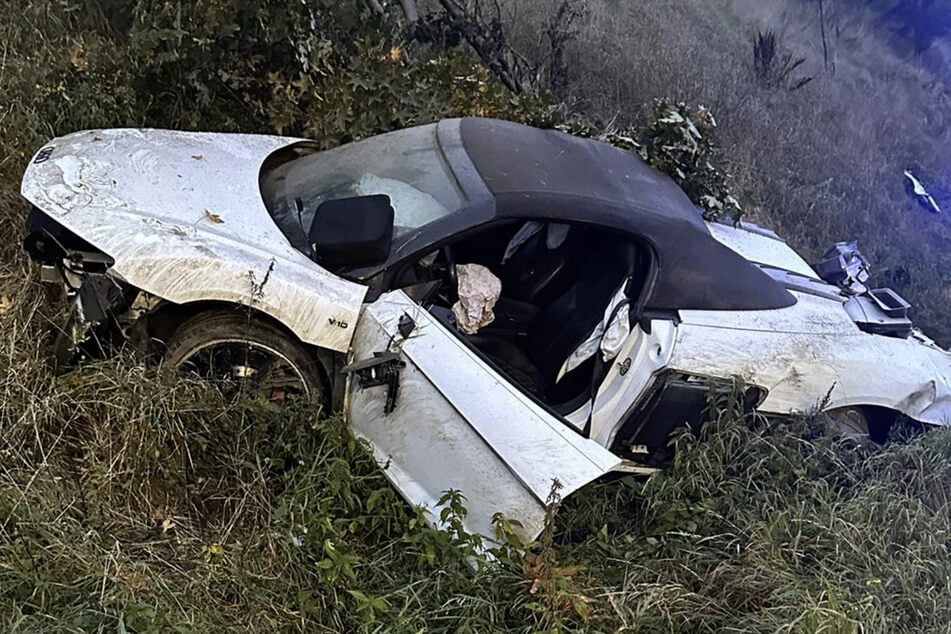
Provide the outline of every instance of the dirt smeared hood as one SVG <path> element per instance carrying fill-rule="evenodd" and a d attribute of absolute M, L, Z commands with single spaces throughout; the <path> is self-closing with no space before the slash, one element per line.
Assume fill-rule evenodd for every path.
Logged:
<path fill-rule="evenodd" d="M 306 342 L 341 351 L 346 350 L 353 330 L 338 324 L 355 324 L 366 288 L 335 277 L 292 247 L 271 219 L 259 194 L 259 171 L 264 160 L 273 152 L 300 140 L 274 136 L 195 133 L 144 129 L 118 129 L 79 132 L 50 141 L 32 160 L 24 176 L 21 194 L 46 214 L 115 259 L 114 273 L 138 288 L 176 303 L 205 300 L 249 303 L 252 299 L 252 278 L 260 283 L 274 263 L 263 298 L 254 298 L 255 306 L 279 319 Z"/>

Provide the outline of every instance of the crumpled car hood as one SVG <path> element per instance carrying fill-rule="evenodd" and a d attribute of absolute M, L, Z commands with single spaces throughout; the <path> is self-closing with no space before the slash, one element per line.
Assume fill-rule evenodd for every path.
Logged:
<path fill-rule="evenodd" d="M 341 351 L 347 350 L 366 288 L 341 279 L 318 266 L 291 246 L 270 217 L 259 192 L 259 171 L 264 160 L 274 151 L 300 140 L 273 136 L 196 133 L 142 129 L 81 131 L 49 142 L 35 157 L 24 174 L 21 195 L 51 217 L 116 260 L 112 272 L 137 288 L 176 303 L 213 300 L 252 304 L 280 320 L 306 342 Z M 267 277 L 266 289 L 254 287 Z"/>

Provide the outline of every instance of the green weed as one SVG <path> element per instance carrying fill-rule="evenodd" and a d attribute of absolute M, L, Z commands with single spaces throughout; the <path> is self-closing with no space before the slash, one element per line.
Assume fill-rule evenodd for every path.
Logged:
<path fill-rule="evenodd" d="M 743 416 L 735 399 L 712 403 L 710 421 L 698 434 L 678 434 L 673 465 L 649 481 L 628 477 L 593 484 L 561 502 L 552 497 L 548 527 L 536 545 L 519 542 L 508 519 L 496 517 L 496 544 L 464 531 L 465 491 L 446 492 L 440 518 L 449 530 L 433 530 L 424 512 L 406 506 L 341 418 L 320 417 L 300 404 L 279 412 L 254 401 L 235 400 L 122 355 L 58 378 L 47 367 L 50 332 L 60 321 L 18 245 L 25 209 L 16 189 L 31 154 L 52 136 L 81 128 L 138 125 L 309 134 L 325 146 L 430 118 L 471 112 L 552 124 L 545 99 L 514 99 L 463 51 L 440 51 L 408 43 L 395 25 L 360 12 L 361 3 L 168 2 L 104 0 L 13 0 L 0 20 L 0 169 L 0 352 L 0 630 L 15 632 L 495 632 L 941 632 L 951 617 L 951 503 L 951 433 L 935 432 L 882 448 L 855 447 L 826 435 L 820 420 L 776 422 Z M 864 240 L 882 272 L 908 269 L 907 291 L 922 305 L 918 316 L 946 338 L 944 225 L 927 226 L 908 213 L 901 195 L 880 189 L 895 161 L 919 157 L 928 165 L 942 144 L 899 120 L 902 85 L 874 82 L 874 106 L 858 98 L 857 60 L 839 55 L 836 80 L 821 77 L 794 93 L 768 94 L 749 84 L 748 40 L 732 19 L 709 7 L 651 0 L 611 12 L 597 2 L 582 16 L 567 53 L 572 107 L 605 124 L 617 113 L 646 117 L 651 97 L 669 96 L 713 106 L 736 191 L 752 192 L 746 211 L 768 218 L 796 244 L 815 254 L 844 232 Z M 889 245 L 876 236 L 883 223 L 890 227 Z M 883 139 L 874 133 L 894 123 L 894 133 Z M 940 108 L 924 117 L 941 126 Z M 889 58 L 890 73 L 907 67 Z"/>

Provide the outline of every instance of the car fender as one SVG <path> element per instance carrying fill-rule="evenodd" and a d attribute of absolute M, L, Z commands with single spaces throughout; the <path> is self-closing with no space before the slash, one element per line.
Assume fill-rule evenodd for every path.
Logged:
<path fill-rule="evenodd" d="M 185 240 L 170 246 L 167 234 L 161 231 L 149 236 L 140 233 L 130 240 L 130 247 L 109 254 L 117 261 L 110 273 L 130 285 L 175 304 L 215 301 L 250 307 L 273 318 L 285 326 L 302 342 L 344 353 L 350 344 L 366 288 L 337 278 L 325 278 L 314 274 L 314 267 L 276 258 L 268 254 L 217 241 L 211 247 L 198 240 Z"/>
<path fill-rule="evenodd" d="M 79 132 L 51 141 L 35 155 L 24 175 L 20 193 L 38 209 L 115 260 L 109 273 L 134 287 L 175 304 L 214 301 L 251 306 L 279 321 L 306 343 L 341 352 L 347 351 L 367 288 L 343 279 L 324 269 L 292 247 L 270 217 L 259 192 L 259 173 L 264 160 L 276 150 L 301 142 L 297 139 L 258 135 L 205 134 L 159 130 L 118 129 Z"/>

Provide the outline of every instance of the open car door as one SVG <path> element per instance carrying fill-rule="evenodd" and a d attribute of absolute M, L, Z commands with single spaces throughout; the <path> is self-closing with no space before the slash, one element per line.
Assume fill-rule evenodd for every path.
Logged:
<path fill-rule="evenodd" d="M 468 513 L 464 523 L 467 531 L 493 537 L 492 517 L 497 513 L 521 523 L 520 538 L 533 540 L 543 528 L 546 501 L 556 480 L 563 497 L 614 469 L 622 461 L 594 441 L 583 437 L 502 377 L 472 350 L 402 291 L 392 291 L 365 308 L 353 339 L 353 363 L 349 366 L 348 417 L 355 434 L 368 440 L 386 476 L 407 500 L 430 510 L 437 521 L 436 503 L 447 489 L 459 490 L 465 497 Z"/>

